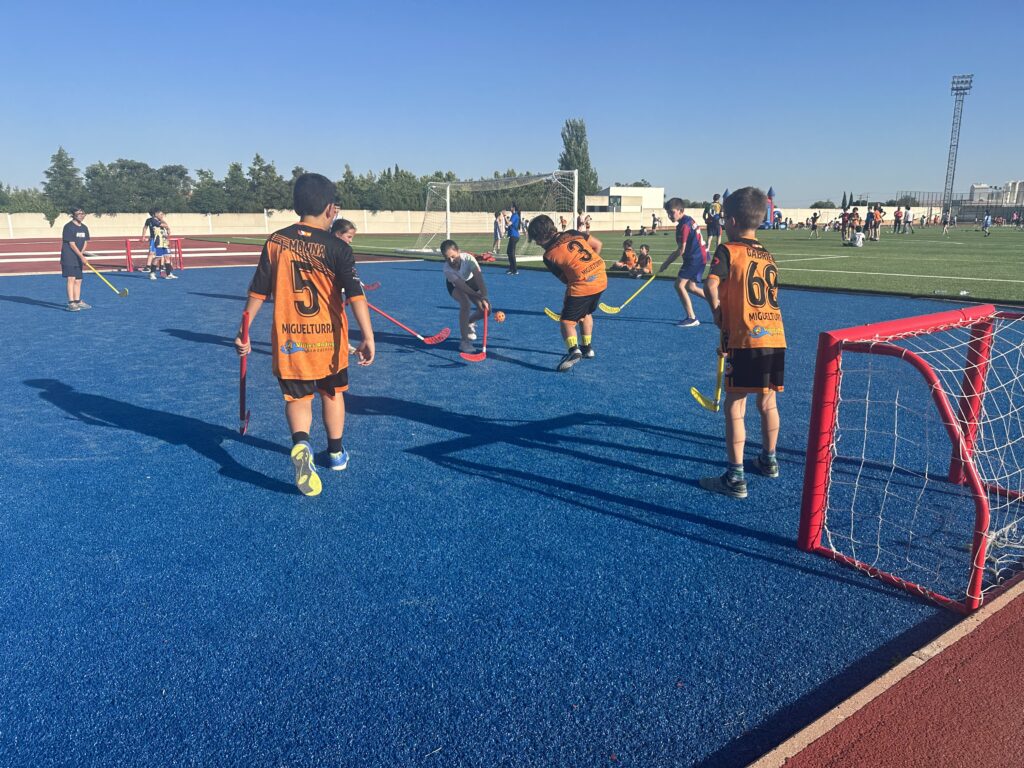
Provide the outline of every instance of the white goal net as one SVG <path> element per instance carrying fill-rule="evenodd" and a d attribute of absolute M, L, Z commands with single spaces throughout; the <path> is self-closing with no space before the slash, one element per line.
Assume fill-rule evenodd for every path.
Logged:
<path fill-rule="evenodd" d="M 493 250 L 495 213 L 508 214 L 513 203 L 519 207 L 522 220 L 527 221 L 539 214 L 547 214 L 558 224 L 565 219 L 569 228 L 574 228 L 578 201 L 577 171 L 554 171 L 554 172 L 471 181 L 437 181 L 428 183 L 424 218 L 420 234 L 415 245 L 416 250 L 437 252 L 441 241 L 450 238 L 456 240 L 462 250 L 477 253 L 489 253 Z M 539 258 L 542 250 L 527 241 L 524 223 L 516 254 L 521 261 Z M 500 253 L 494 255 L 502 258 L 507 242 L 503 222 Z"/>
<path fill-rule="evenodd" d="M 990 591 L 1018 575 L 1024 563 L 1024 312 L 1000 312 L 988 306 L 841 331 L 820 342 L 814 407 L 821 423 L 811 428 L 801 527 L 801 545 L 953 607 L 974 609 Z"/>

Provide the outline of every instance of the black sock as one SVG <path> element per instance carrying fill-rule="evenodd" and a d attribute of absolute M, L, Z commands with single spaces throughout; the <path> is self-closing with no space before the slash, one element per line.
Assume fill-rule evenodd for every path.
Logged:
<path fill-rule="evenodd" d="M 339 453 L 343 451 L 343 441 L 341 437 L 337 438 L 328 438 L 328 451 L 331 453 Z"/>
<path fill-rule="evenodd" d="M 293 432 L 292 437 L 293 445 L 297 444 L 301 442 L 309 442 L 310 437 L 308 432 Z"/>
<path fill-rule="evenodd" d="M 165 264 L 164 269 L 165 269 L 165 273 L 169 276 L 172 272 L 172 266 L 169 264 Z"/>

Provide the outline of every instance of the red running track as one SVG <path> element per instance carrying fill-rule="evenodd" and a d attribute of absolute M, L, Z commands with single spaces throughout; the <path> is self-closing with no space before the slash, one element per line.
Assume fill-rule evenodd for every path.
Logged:
<path fill-rule="evenodd" d="M 0 240 L 0 274 L 60 274 L 60 241 L 50 238 Z M 263 234 L 234 237 L 250 239 L 259 238 L 261 245 L 217 242 L 181 236 L 184 269 L 225 266 L 255 266 L 261 253 Z M 97 256 L 89 262 L 98 269 L 105 271 L 126 270 L 125 237 L 97 237 L 89 241 L 87 252 Z M 131 238 L 134 268 L 145 264 L 149 244 L 137 238 Z M 362 256 L 357 253 L 357 261 L 388 261 L 392 258 L 377 256 Z"/>
<path fill-rule="evenodd" d="M 1024 767 L 1024 582 L 1019 583 L 893 670 L 753 765 L 757 768 L 861 768 L 965 768 L 979 766 Z"/>

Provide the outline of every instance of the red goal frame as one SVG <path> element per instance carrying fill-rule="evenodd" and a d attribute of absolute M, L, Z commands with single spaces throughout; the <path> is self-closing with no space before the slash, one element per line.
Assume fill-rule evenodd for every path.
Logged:
<path fill-rule="evenodd" d="M 134 240 L 130 238 L 125 240 L 125 257 L 127 272 L 134 272 L 133 247 L 133 242 L 136 242 L 136 252 L 141 251 L 148 257 L 149 250 L 148 239 Z M 178 237 L 170 237 L 168 240 L 170 255 L 174 264 L 176 269 L 181 270 L 184 268 L 182 243 L 182 238 Z"/>
<path fill-rule="evenodd" d="M 989 492 L 1019 498 L 1019 492 L 984 483 L 980 477 L 972 456 L 977 436 L 977 427 L 984 395 L 983 388 L 992 346 L 992 330 L 995 319 L 1024 319 L 1024 312 L 1004 312 L 989 303 L 967 308 L 825 332 L 819 336 L 805 466 L 798 545 L 801 550 L 818 554 L 855 568 L 884 582 L 924 597 L 955 611 L 966 613 L 977 609 L 983 602 L 982 589 L 989 523 Z M 952 447 L 948 480 L 969 488 L 975 507 L 974 533 L 965 599 L 956 600 L 824 546 L 821 542 L 828 500 L 841 378 L 843 353 L 879 354 L 900 358 L 910 364 L 926 381 Z M 912 351 L 890 342 L 904 336 L 964 327 L 972 329 L 964 373 L 955 409 L 929 362 Z"/>

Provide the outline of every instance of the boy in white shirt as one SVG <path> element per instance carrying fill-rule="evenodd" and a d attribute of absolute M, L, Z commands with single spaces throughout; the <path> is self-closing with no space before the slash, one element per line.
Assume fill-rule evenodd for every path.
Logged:
<path fill-rule="evenodd" d="M 859 247 L 863 247 L 864 241 L 864 235 L 860 226 L 859 225 L 849 241 L 843 243 L 844 246 Z"/>
<path fill-rule="evenodd" d="M 447 240 L 441 243 L 440 249 L 445 261 L 443 270 L 447 291 L 460 305 L 460 352 L 475 352 L 473 342 L 476 338 L 474 323 L 484 317 L 490 310 L 485 281 L 480 267 L 476 259 L 472 254 L 461 252 L 454 240 Z M 472 311 L 473 304 L 477 310 Z"/>

